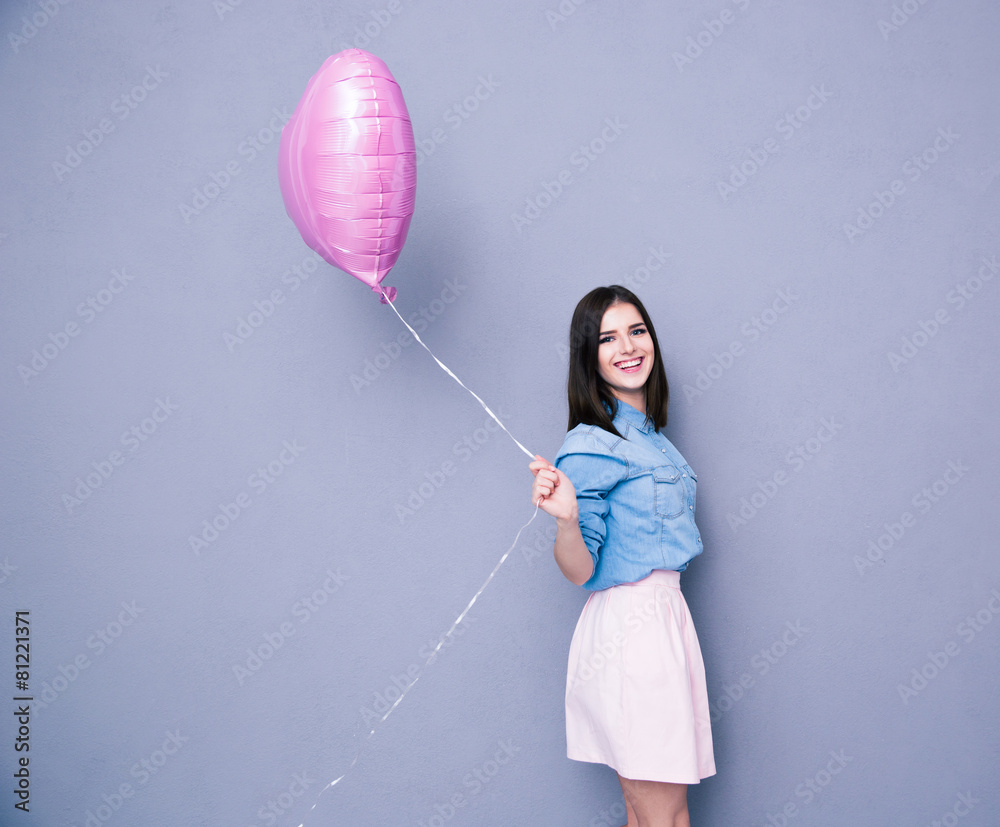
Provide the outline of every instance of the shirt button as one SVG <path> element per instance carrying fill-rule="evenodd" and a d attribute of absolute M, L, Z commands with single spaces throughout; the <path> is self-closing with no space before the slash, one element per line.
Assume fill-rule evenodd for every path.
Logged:
<path fill-rule="evenodd" d="M 661 452 L 666 453 L 666 449 L 662 447 Z"/>
<path fill-rule="evenodd" d="M 693 505 L 689 505 L 689 509 L 693 510 Z"/>
<path fill-rule="evenodd" d="M 685 473 L 684 472 L 682 476 L 684 477 L 686 477 L 689 476 Z"/>

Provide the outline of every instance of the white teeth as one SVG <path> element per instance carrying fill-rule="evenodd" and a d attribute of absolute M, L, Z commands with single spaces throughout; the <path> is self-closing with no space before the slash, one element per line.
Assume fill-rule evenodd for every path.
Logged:
<path fill-rule="evenodd" d="M 641 363 L 641 357 L 627 362 L 621 362 L 617 363 L 617 367 L 622 368 L 629 368 L 637 366 Z"/>

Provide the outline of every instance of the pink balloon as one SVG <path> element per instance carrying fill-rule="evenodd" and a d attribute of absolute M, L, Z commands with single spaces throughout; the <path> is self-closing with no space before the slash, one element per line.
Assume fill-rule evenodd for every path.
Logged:
<path fill-rule="evenodd" d="M 286 210 L 308 246 L 329 262 L 359 279 L 381 294 L 381 282 L 395 264 L 404 244 L 415 204 L 416 158 L 412 127 L 402 93 L 384 61 L 360 49 L 348 49 L 328 58 L 310 80 L 290 120 L 282 129 L 279 153 L 279 182 Z M 389 300 L 394 300 L 397 291 L 393 286 L 384 288 Z"/>

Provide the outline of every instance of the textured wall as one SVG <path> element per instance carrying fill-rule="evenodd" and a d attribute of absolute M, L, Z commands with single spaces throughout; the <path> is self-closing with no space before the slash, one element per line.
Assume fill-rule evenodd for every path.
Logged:
<path fill-rule="evenodd" d="M 668 435 L 699 474 L 699 521 L 706 549 L 682 578 L 706 658 L 719 774 L 689 791 L 694 826 L 998 824 L 1000 568 L 996 549 L 1000 144 L 996 103 L 1000 9 L 988 0 L 604 2 L 179 2 L 102 3 L 10 0 L 0 13 L 2 184 L 0 188 L 0 351 L 4 695 L 15 698 L 15 611 L 30 611 L 29 753 L 16 751 L 18 701 L 3 701 L 1 823 L 44 825 L 622 825 L 621 793 L 610 769 L 566 760 L 562 698 L 568 642 L 586 593 L 563 580 L 550 557 L 553 521 L 540 513 L 434 663 L 424 661 L 530 517 L 528 459 L 422 348 L 397 343 L 404 326 L 364 285 L 314 258 L 285 214 L 276 182 L 277 137 L 311 75 L 328 55 L 356 44 L 385 59 L 403 89 L 419 144 L 417 205 L 407 244 L 391 278 L 400 312 L 526 446 L 551 459 L 565 434 L 565 339 L 574 303 L 594 285 L 622 282 L 641 295 L 656 323 L 673 392 Z M 11 773 L 29 755 L 30 814 L 17 813 Z M 417 673 L 421 679 L 369 738 L 385 707 Z"/>

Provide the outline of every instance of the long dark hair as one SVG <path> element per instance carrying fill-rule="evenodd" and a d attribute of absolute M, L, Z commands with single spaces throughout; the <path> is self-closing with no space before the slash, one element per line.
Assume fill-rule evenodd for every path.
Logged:
<path fill-rule="evenodd" d="M 612 305 L 622 303 L 632 304 L 639 312 L 653 342 L 654 364 L 645 386 L 647 420 L 652 422 L 657 432 L 666 425 L 669 390 L 655 330 L 644 306 L 634 293 L 619 284 L 594 289 L 583 297 L 575 308 L 570 327 L 569 346 L 569 367 L 567 387 L 569 412 L 568 431 L 580 424 L 595 425 L 621 437 L 612 421 L 618 409 L 618 401 L 598 371 L 598 358 L 600 326 L 605 312 Z M 610 416 L 605 408 L 605 404 L 611 408 Z"/>

